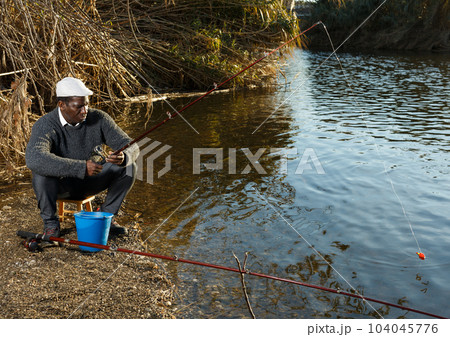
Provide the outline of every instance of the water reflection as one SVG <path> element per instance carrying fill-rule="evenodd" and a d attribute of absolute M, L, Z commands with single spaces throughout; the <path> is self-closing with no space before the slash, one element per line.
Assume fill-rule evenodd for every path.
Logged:
<path fill-rule="evenodd" d="M 448 60 L 446 56 L 374 55 L 342 54 L 340 58 L 353 90 L 348 87 L 337 62 L 331 60 L 310 77 L 313 70 L 326 58 L 327 54 L 298 51 L 285 71 L 290 84 L 275 91 L 255 90 L 209 96 L 183 114 L 198 132 L 199 136 L 179 117 L 149 135 L 151 139 L 171 146 L 171 170 L 152 184 L 138 181 L 127 199 L 127 208 L 143 214 L 145 235 L 151 235 L 149 251 L 235 267 L 233 252 L 240 256 L 250 251 L 248 266 L 250 270 L 304 281 L 350 292 L 354 291 L 330 266 L 334 267 L 360 294 L 410 306 L 449 316 L 450 310 L 441 294 L 447 291 L 449 219 L 449 169 Z M 256 316 L 260 318 L 363 318 L 383 316 L 389 318 L 421 316 L 378 305 L 373 308 L 362 301 L 267 280 L 247 277 L 247 286 Z M 187 265 L 171 263 L 167 267 L 187 296 L 176 305 L 190 308 L 188 317 L 239 318 L 248 316 L 238 275 Z M 432 258 L 424 265 L 415 255 L 416 248 L 408 225 L 383 171 L 386 165 L 422 246 Z M 124 112 L 115 116 L 130 135 L 138 136 L 144 129 L 146 106 L 132 105 L 133 114 Z M 193 152 L 194 148 L 218 148 L 223 150 L 224 162 L 222 169 L 210 169 L 206 164 L 216 162 L 213 156 L 203 156 L 200 174 L 193 174 Z M 301 174 L 295 174 L 305 149 L 313 149 L 326 174 L 320 175 L 312 164 Z M 251 164 L 249 174 L 242 174 L 250 163 L 244 148 L 255 154 L 260 149 L 267 149 L 258 161 L 266 174 L 259 174 Z M 166 117 L 167 106 L 157 102 L 148 125 L 154 125 Z M 269 151 L 274 148 L 296 150 L 299 155 L 286 156 L 286 162 Z M 179 99 L 170 103 L 179 108 L 188 103 L 190 99 Z M 177 210 L 178 206 L 197 188 L 197 192 Z M 425 282 L 417 281 L 418 268 Z M 165 165 L 155 161 L 155 171 Z"/>
<path fill-rule="evenodd" d="M 316 89 L 313 96 L 320 102 L 316 109 L 325 119 L 327 131 L 341 132 L 344 130 L 352 135 L 352 129 L 365 128 L 370 124 L 370 129 L 363 131 L 377 138 L 386 138 L 390 141 L 404 141 L 419 142 L 425 145 L 438 145 L 440 150 L 448 151 L 449 121 L 448 117 L 450 92 L 448 81 L 449 65 L 448 55 L 430 57 L 427 55 L 410 57 L 386 56 L 381 58 L 376 55 L 358 55 L 345 54 L 339 56 L 344 67 L 344 74 L 336 61 L 330 66 L 319 69 L 318 74 L 311 79 L 312 87 Z M 328 54 L 309 54 L 312 68 L 318 66 Z M 335 73 L 335 77 L 326 76 L 331 67 Z M 345 85 L 344 77 L 348 79 L 351 89 Z"/>

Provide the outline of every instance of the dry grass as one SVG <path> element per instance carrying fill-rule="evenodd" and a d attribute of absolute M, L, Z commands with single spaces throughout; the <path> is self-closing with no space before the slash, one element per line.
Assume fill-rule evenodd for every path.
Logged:
<path fill-rule="evenodd" d="M 97 1 L 97 7 L 103 22 L 108 22 L 120 36 L 120 40 L 126 42 L 126 50 L 131 50 L 138 55 L 139 65 L 144 71 L 147 81 L 162 88 L 204 89 L 235 73 L 264 51 L 278 44 L 282 41 L 298 33 L 299 28 L 296 19 L 283 8 L 283 1 L 251 0 L 244 2 L 240 0 L 190 0 L 164 1 L 116 1 Z M 273 77 L 275 69 L 266 63 L 261 66 L 253 68 L 231 84 L 232 86 L 258 84 Z"/>
<path fill-rule="evenodd" d="M 52 95 L 56 82 L 66 76 L 75 76 L 85 80 L 92 89 L 99 94 L 98 99 L 107 95 L 112 97 L 117 93 L 124 95 L 133 94 L 135 86 L 139 83 L 115 55 L 113 46 L 118 46 L 120 42 L 111 37 L 111 30 L 104 26 L 92 2 L 80 1 L 63 1 L 41 0 L 34 1 L 12 0 L 1 1 L 0 10 L 2 28 L 0 32 L 1 72 L 5 73 L 13 71 L 28 70 L 28 80 L 31 86 L 30 90 L 35 97 L 37 105 L 35 109 L 43 113 L 47 104 L 52 104 Z M 7 87 L 9 81 L 14 80 L 15 74 L 2 77 L 2 86 Z M 74 10 L 77 6 L 84 11 Z"/>
<path fill-rule="evenodd" d="M 23 159 L 26 146 L 26 142 L 29 136 L 31 128 L 29 118 L 29 113 L 32 101 L 27 92 L 27 76 L 26 74 L 11 84 L 11 90 L 0 96 L 0 112 L 1 116 L 0 125 L 0 132 L 1 138 L 0 149 L 0 153 L 5 159 L 5 166 L 1 171 L 3 176 L 10 174 L 23 168 Z"/>
<path fill-rule="evenodd" d="M 152 90 L 167 91 L 174 89 L 206 89 L 237 72 L 267 50 L 298 33 L 299 29 L 296 19 L 284 9 L 282 0 L 161 0 L 154 1 L 144 0 L 79 0 L 75 1 L 37 0 L 5 0 L 0 3 L 0 94 L 3 115 L 0 137 L 2 141 L 1 153 L 11 169 L 23 165 L 23 154 L 29 133 L 29 113 L 42 114 L 55 104 L 54 90 L 57 82 L 66 75 L 81 78 L 95 93 L 91 103 L 144 94 L 151 96 Z M 230 82 L 230 87 L 266 84 L 274 80 L 277 68 L 271 63 L 265 61 Z M 15 89 L 13 83 L 20 84 Z"/>
<path fill-rule="evenodd" d="M 24 153 L 30 130 L 29 112 L 44 113 L 46 106 L 54 103 L 53 93 L 56 82 L 66 76 L 75 76 L 83 79 L 98 93 L 97 100 L 120 93 L 124 95 L 131 94 L 138 82 L 130 72 L 116 60 L 111 49 L 114 42 L 106 30 L 99 30 L 96 24 L 86 24 L 87 20 L 98 23 L 99 17 L 92 5 L 87 5 L 82 1 L 77 1 L 78 5 L 83 5 L 90 17 L 72 10 L 60 1 L 42 0 L 35 1 L 5 0 L 0 3 L 0 15 L 2 28 L 0 30 L 0 103 L 2 118 L 0 128 L 0 144 L 2 173 L 8 174 L 22 168 L 24 164 Z M 30 98 L 34 99 L 33 106 Z"/>
<path fill-rule="evenodd" d="M 86 319 L 127 319 L 174 318 L 174 314 L 179 315 L 176 309 L 183 301 L 182 295 L 169 278 L 162 261 L 108 251 L 103 251 L 92 254 L 80 252 L 77 246 L 69 245 L 62 247 L 49 247 L 38 253 L 30 253 L 20 244 L 21 240 L 16 234 L 17 230 L 33 231 L 39 233 L 43 228 L 33 191 L 30 185 L 22 185 L 21 189 L 14 186 L 0 201 L 0 253 L 2 257 L 0 264 L 1 271 L 0 284 L 2 295 L 0 299 L 0 319 L 36 319 L 41 318 L 50 319 L 63 318 Z M 139 228 L 137 224 L 129 227 L 129 235 L 125 237 L 110 237 L 108 243 L 133 250 L 144 250 Z M 61 223 L 65 238 L 76 239 L 75 221 L 71 220 Z"/>

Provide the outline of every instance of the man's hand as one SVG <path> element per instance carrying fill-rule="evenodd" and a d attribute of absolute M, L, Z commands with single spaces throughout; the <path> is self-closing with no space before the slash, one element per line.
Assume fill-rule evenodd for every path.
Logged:
<path fill-rule="evenodd" d="M 110 155 L 106 158 L 106 162 L 112 163 L 113 164 L 120 165 L 124 162 L 125 156 L 123 152 L 119 152 L 117 155 L 113 155 L 114 152 L 110 151 L 109 154 Z"/>
<path fill-rule="evenodd" d="M 86 172 L 88 176 L 93 176 L 101 172 L 103 167 L 103 166 L 90 160 L 87 160 L 86 165 Z"/>

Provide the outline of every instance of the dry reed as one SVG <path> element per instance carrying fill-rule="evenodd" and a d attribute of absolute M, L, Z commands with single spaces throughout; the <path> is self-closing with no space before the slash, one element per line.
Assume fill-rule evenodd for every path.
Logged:
<path fill-rule="evenodd" d="M 14 168 L 23 160 L 24 144 L 28 138 L 30 103 L 29 99 L 33 96 L 32 113 L 42 114 L 55 103 L 54 90 L 56 82 L 67 75 L 81 78 L 94 92 L 93 103 L 141 94 L 149 94 L 155 87 L 164 92 L 174 89 L 206 89 L 235 73 L 263 52 L 299 32 L 297 20 L 283 8 L 283 0 L 153 0 L 73 0 L 5 0 L 0 3 L 0 90 L 3 114 L 1 140 L 2 155 Z M 231 82 L 230 86 L 260 85 L 272 81 L 277 68 L 266 61 Z M 11 83 L 21 83 L 12 91 Z M 21 132 L 11 131 L 20 126 Z"/>
<path fill-rule="evenodd" d="M 11 84 L 12 89 L 6 94 L 0 95 L 0 114 L 1 112 L 0 129 L 1 140 L 0 147 L 0 153 L 6 161 L 6 170 L 3 170 L 3 173 L 9 174 L 20 169 L 19 165 L 23 164 L 23 159 L 26 146 L 26 140 L 29 138 L 30 128 L 29 114 L 32 101 L 27 91 L 27 75 L 25 74 L 19 79 L 15 81 Z"/>
<path fill-rule="evenodd" d="M 126 49 L 138 54 L 139 64 L 146 74 L 148 81 L 166 90 L 170 88 L 187 89 L 205 89 L 236 72 L 264 51 L 297 33 L 299 29 L 296 18 L 285 10 L 282 0 L 275 1 L 259 0 L 200 0 L 154 1 L 106 1 L 98 0 L 97 8 L 103 21 L 111 24 L 124 42 Z M 273 78 L 275 69 L 266 62 L 239 77 L 230 85 L 235 86 L 259 85 Z"/>

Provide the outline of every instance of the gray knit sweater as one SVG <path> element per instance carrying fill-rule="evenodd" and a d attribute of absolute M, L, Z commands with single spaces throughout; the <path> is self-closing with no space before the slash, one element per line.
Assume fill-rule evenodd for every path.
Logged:
<path fill-rule="evenodd" d="M 76 177 L 82 179 L 85 177 L 86 169 L 86 162 L 89 158 L 95 146 L 105 144 L 114 150 L 119 149 L 130 142 L 131 139 L 121 130 L 110 116 L 102 111 L 90 108 L 85 121 L 74 127 L 70 125 L 62 126 L 59 117 L 57 108 L 43 116 L 34 124 L 29 142 L 26 149 L 26 163 L 29 169 L 33 172 L 44 176 L 67 177 Z M 139 154 L 139 150 L 138 146 L 132 146 L 124 151 L 126 158 L 126 165 L 134 162 Z"/>

